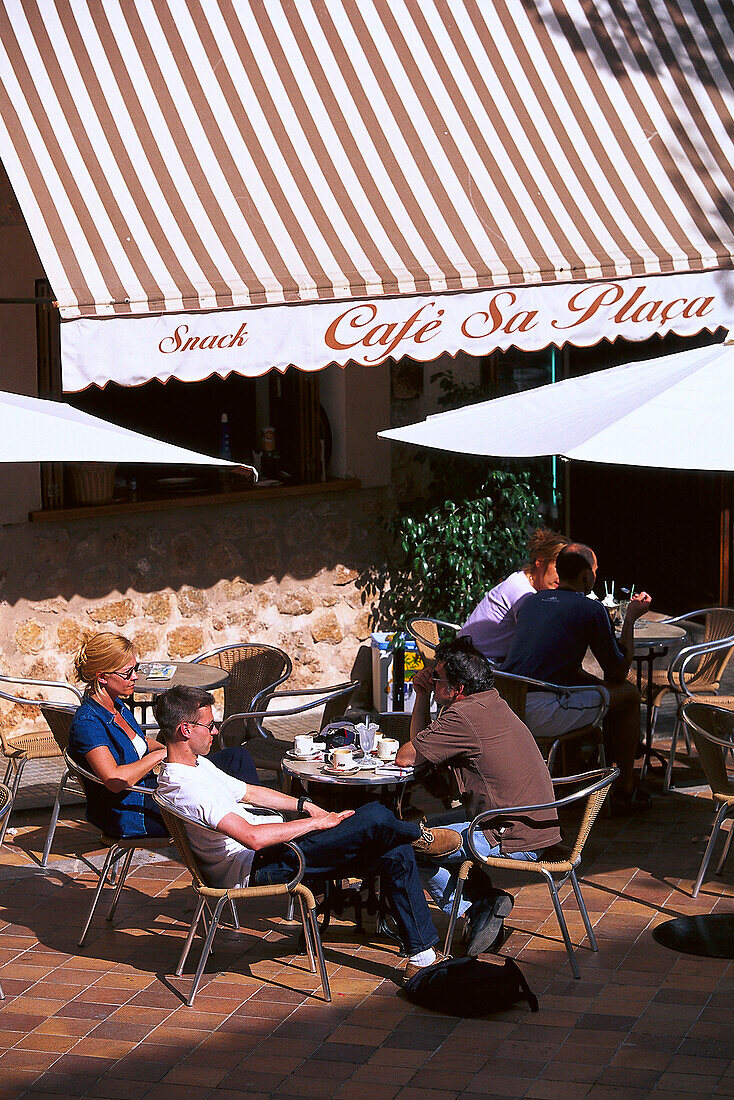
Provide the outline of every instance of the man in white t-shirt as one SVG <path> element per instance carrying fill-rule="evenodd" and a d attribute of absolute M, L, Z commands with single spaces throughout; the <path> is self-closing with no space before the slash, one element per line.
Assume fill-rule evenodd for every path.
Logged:
<path fill-rule="evenodd" d="M 306 879 L 331 879 L 377 873 L 407 955 L 406 978 L 437 959 L 433 947 L 438 942 L 416 866 L 414 851 L 439 858 L 459 849 L 462 838 L 451 829 L 429 829 L 422 823 L 401 821 L 383 805 L 371 802 L 354 811 L 326 812 L 306 797 L 296 798 L 268 788 L 245 783 L 225 774 L 204 758 L 211 747 L 215 724 L 212 714 L 213 697 L 202 689 L 175 687 L 159 696 L 154 712 L 168 753 L 158 781 L 158 795 L 192 822 L 186 826 L 188 841 L 213 886 L 284 883 L 293 878 L 294 854 L 282 844 L 297 840 L 306 862 Z M 295 812 L 304 816 L 286 822 L 283 815 Z"/>

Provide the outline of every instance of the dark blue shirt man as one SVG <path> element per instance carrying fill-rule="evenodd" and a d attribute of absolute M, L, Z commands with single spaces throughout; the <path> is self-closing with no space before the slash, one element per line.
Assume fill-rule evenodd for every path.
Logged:
<path fill-rule="evenodd" d="M 598 602 L 587 599 L 596 579 L 597 560 L 593 551 L 583 544 L 573 543 L 561 549 L 556 562 L 559 579 L 559 588 L 528 596 L 519 610 L 513 643 L 502 668 L 506 672 L 566 686 L 589 686 L 587 690 L 574 691 L 563 697 L 537 692 L 528 693 L 526 723 L 537 737 L 557 736 L 596 721 L 599 716 L 600 690 L 607 703 L 605 722 L 605 739 L 608 755 L 621 770 L 612 797 L 613 813 L 620 815 L 631 812 L 649 803 L 642 792 L 635 790 L 634 764 L 640 731 L 640 696 L 636 688 L 626 680 L 634 652 L 634 624 L 651 606 L 651 597 L 643 591 L 630 601 L 618 644 L 614 637 L 606 610 Z M 582 664 L 588 648 L 602 667 L 604 680 L 600 681 L 582 670 Z"/>

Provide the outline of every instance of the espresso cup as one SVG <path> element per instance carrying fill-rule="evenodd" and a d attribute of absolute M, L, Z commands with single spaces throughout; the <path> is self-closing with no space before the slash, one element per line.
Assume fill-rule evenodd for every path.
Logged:
<path fill-rule="evenodd" d="M 399 747 L 399 741 L 382 736 L 376 747 L 376 752 L 380 760 L 385 761 L 393 761 L 396 755 Z"/>
<path fill-rule="evenodd" d="M 294 747 L 296 754 L 302 756 L 311 755 L 314 751 L 314 740 L 313 735 L 297 735 L 294 740 Z"/>
<path fill-rule="evenodd" d="M 329 764 L 336 770 L 348 770 L 354 766 L 354 750 L 350 747 L 340 747 L 330 751 L 328 754 Z"/>

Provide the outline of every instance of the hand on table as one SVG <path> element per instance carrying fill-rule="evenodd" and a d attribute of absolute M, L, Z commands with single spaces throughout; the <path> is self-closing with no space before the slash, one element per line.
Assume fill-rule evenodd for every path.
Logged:
<path fill-rule="evenodd" d="M 652 599 L 648 593 L 644 592 L 640 592 L 632 597 L 630 600 L 626 615 L 626 619 L 633 623 L 647 612 L 651 608 Z"/>

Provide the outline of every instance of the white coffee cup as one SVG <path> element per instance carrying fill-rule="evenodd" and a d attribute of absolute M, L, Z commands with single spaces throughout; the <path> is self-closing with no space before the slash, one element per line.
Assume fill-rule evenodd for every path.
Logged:
<path fill-rule="evenodd" d="M 376 746 L 376 752 L 380 760 L 387 761 L 394 760 L 399 747 L 399 741 L 382 736 L 379 742 Z"/>
<path fill-rule="evenodd" d="M 354 750 L 350 747 L 341 747 L 333 749 L 329 755 L 330 764 L 336 770 L 350 770 L 354 765 Z"/>
<path fill-rule="evenodd" d="M 313 735 L 297 735 L 294 740 L 294 749 L 296 754 L 300 756 L 305 756 L 313 754 L 314 750 L 314 740 Z"/>

